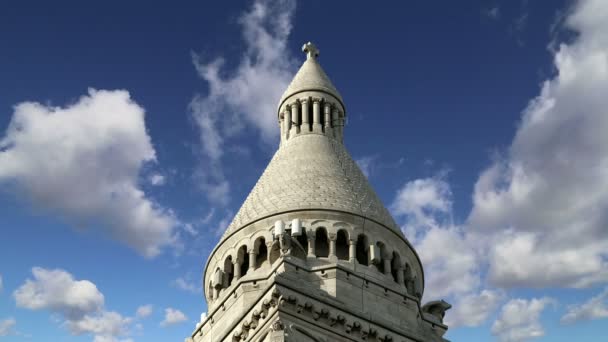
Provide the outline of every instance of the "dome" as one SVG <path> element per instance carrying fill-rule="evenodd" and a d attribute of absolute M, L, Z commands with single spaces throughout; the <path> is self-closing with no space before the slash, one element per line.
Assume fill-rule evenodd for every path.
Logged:
<path fill-rule="evenodd" d="M 240 209 L 225 233 L 225 237 L 244 226 L 266 217 L 285 212 L 301 210 L 329 210 L 349 213 L 375 221 L 402 235 L 400 230 L 356 163 L 349 154 L 342 143 L 334 139 L 329 139 L 321 135 L 311 134 L 301 136 L 289 141 L 278 150 Z"/>

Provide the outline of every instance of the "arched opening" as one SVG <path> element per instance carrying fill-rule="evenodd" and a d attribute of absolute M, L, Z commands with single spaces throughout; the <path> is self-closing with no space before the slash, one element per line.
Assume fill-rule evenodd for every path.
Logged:
<path fill-rule="evenodd" d="M 399 253 L 393 252 L 393 255 L 391 267 L 391 271 L 393 278 L 395 282 L 399 282 L 399 278 L 398 274 L 401 270 L 401 262 Z"/>
<path fill-rule="evenodd" d="M 329 242 L 327 232 L 325 228 L 321 227 L 316 230 L 315 239 L 315 253 L 317 257 L 328 257 L 329 255 Z"/>
<path fill-rule="evenodd" d="M 313 102 L 309 101 L 308 108 L 308 125 L 307 130 L 310 131 L 312 130 L 312 126 L 314 118 L 313 112 L 314 110 L 314 100 Z"/>
<path fill-rule="evenodd" d="M 378 241 L 376 244 L 377 251 L 379 254 L 379 261 L 375 262 L 374 264 L 378 270 L 379 272 L 384 273 L 385 270 L 384 265 L 384 257 L 386 252 L 386 248 L 384 244 L 382 242 Z"/>
<path fill-rule="evenodd" d="M 232 283 L 234 276 L 233 265 L 232 260 L 232 256 L 228 256 L 225 260 L 224 265 L 224 288 L 228 288 Z"/>
<path fill-rule="evenodd" d="M 337 232 L 336 243 L 336 255 L 339 260 L 349 260 L 349 252 L 348 239 L 347 234 L 345 230 L 340 230 Z"/>
<path fill-rule="evenodd" d="M 268 258 L 268 252 L 264 237 L 261 237 L 256 240 L 256 244 L 255 248 L 257 249 L 256 262 L 255 261 L 256 269 L 262 267 L 266 261 L 267 264 Z"/>
<path fill-rule="evenodd" d="M 244 245 L 239 248 L 237 259 L 239 261 L 240 269 L 240 275 L 241 277 L 245 276 L 249 268 L 249 255 L 247 252 L 247 247 Z"/>
<path fill-rule="evenodd" d="M 368 241 L 366 236 L 364 235 L 359 235 L 357 239 L 356 252 L 356 256 L 358 263 L 365 266 L 369 265 L 368 245 Z"/>
<path fill-rule="evenodd" d="M 302 227 L 300 235 L 296 237 L 297 242 L 299 243 L 303 250 L 305 254 L 305 256 L 308 252 L 308 242 L 306 233 L 306 229 L 303 227 Z"/>

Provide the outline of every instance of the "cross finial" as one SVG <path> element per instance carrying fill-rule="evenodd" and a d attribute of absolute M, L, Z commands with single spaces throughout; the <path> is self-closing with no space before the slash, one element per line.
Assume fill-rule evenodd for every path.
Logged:
<path fill-rule="evenodd" d="M 312 43 L 311 42 L 307 42 L 307 43 L 303 45 L 302 50 L 304 52 L 307 54 L 307 59 L 317 59 L 315 58 L 319 56 L 319 51 L 316 46 Z"/>

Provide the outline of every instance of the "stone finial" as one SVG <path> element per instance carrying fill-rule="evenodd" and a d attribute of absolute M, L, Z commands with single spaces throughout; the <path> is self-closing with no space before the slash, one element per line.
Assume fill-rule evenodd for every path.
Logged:
<path fill-rule="evenodd" d="M 319 56 L 319 51 L 317 47 L 312 43 L 311 42 L 307 42 L 307 43 L 303 45 L 302 50 L 304 52 L 307 54 L 307 59 L 317 59 L 315 58 Z"/>

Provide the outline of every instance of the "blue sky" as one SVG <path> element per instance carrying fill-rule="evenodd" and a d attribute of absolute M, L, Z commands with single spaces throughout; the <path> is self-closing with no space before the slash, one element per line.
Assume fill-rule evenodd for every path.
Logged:
<path fill-rule="evenodd" d="M 608 3 L 601 0 L 560 1 L 370 2 L 273 2 L 261 0 L 218 3 L 182 2 L 169 6 L 139 2 L 20 2 L 0 6 L 0 340 L 99 341 L 178 341 L 189 335 L 206 308 L 199 282 L 208 255 L 271 157 L 279 142 L 274 106 L 304 57 L 300 45 L 311 40 L 321 49 L 320 62 L 344 98 L 348 112 L 345 144 L 424 261 L 426 280 L 425 300 L 444 298 L 454 305 L 445 318 L 451 326 L 446 337 L 455 341 L 598 341 L 608 316 L 608 116 L 605 96 L 608 92 Z"/>

